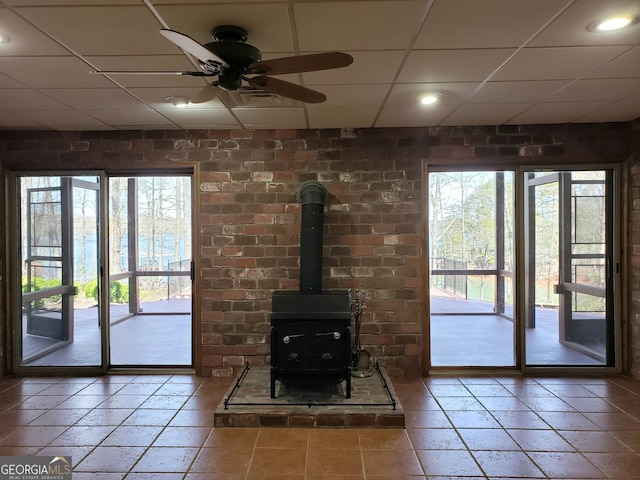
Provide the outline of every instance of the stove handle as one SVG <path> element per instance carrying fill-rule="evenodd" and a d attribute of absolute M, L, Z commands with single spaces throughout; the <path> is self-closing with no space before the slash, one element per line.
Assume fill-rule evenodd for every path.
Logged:
<path fill-rule="evenodd" d="M 284 344 L 289 344 L 292 338 L 295 338 L 302 337 L 306 336 L 306 333 L 291 335 L 284 336 L 282 340 Z"/>
<path fill-rule="evenodd" d="M 336 331 L 332 332 L 330 332 L 316 333 L 316 336 L 327 336 L 332 335 L 335 340 L 339 340 L 341 337 L 341 336 L 340 332 Z"/>

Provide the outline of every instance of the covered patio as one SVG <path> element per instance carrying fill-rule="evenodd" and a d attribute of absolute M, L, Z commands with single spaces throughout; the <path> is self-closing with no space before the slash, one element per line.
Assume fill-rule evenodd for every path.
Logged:
<path fill-rule="evenodd" d="M 504 314 L 492 313 L 493 303 L 469 300 L 440 289 L 432 288 L 430 299 L 431 310 L 430 325 L 430 344 L 431 365 L 435 367 L 506 367 L 515 365 L 515 325 L 513 319 L 513 306 L 506 305 Z M 603 365 L 603 360 L 593 355 L 589 355 L 560 341 L 559 313 L 557 308 L 548 308 L 537 306 L 535 328 L 526 328 L 525 339 L 526 363 L 531 366 L 543 366 Z"/>

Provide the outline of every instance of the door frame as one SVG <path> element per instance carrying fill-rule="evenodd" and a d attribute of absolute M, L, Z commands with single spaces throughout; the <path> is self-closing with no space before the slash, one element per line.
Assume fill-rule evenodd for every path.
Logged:
<path fill-rule="evenodd" d="M 451 163 L 450 157 L 441 159 L 425 159 L 422 164 L 422 222 L 423 252 L 422 256 L 423 286 L 422 292 L 423 296 L 423 343 L 422 347 L 423 357 L 423 375 L 428 376 L 432 374 L 464 372 L 478 373 L 491 372 L 516 372 L 520 370 L 521 351 L 518 324 L 519 311 L 517 307 L 521 293 L 517 287 L 519 281 L 518 244 L 518 174 L 517 166 L 493 163 L 479 165 L 471 162 Z M 429 244 L 430 240 L 429 195 L 429 174 L 444 172 L 505 172 L 510 172 L 514 175 L 513 218 L 515 228 L 514 235 L 513 268 L 512 277 L 516 285 L 513 291 L 514 296 L 513 323 L 513 348 L 514 364 L 502 366 L 433 366 L 431 362 L 431 307 L 430 303 L 431 287 L 431 272 Z M 498 279 L 495 286 L 498 288 Z M 496 212 L 496 218 L 500 213 Z"/>
<path fill-rule="evenodd" d="M 190 187 L 189 192 L 190 200 L 191 263 L 189 272 L 183 271 L 175 277 L 188 277 L 191 283 L 191 306 L 189 315 L 191 320 L 191 352 L 192 364 L 188 366 L 179 365 L 171 366 L 112 364 L 110 359 L 111 349 L 111 337 L 107 346 L 109 361 L 108 367 L 109 371 L 126 372 L 143 370 L 156 372 L 177 370 L 183 372 L 197 367 L 200 358 L 196 332 L 200 330 L 196 314 L 196 285 L 195 272 L 198 271 L 196 264 L 196 257 L 198 237 L 195 233 L 196 208 L 199 204 L 199 200 L 196 196 L 196 186 L 197 180 L 195 170 L 178 169 L 171 171 L 164 170 L 137 171 L 128 171 L 106 172 L 105 198 L 109 203 L 111 196 L 111 178 L 127 178 L 127 188 L 131 188 L 133 184 L 132 179 L 147 178 L 172 178 L 177 176 L 189 178 Z M 134 209 L 138 215 L 138 204 L 136 196 L 131 203 L 131 196 L 127 193 L 129 216 Z M 137 286 L 130 290 L 130 304 L 134 302 L 139 307 L 138 291 Z M 107 221 L 107 249 L 109 249 L 110 206 L 108 204 L 106 213 Z M 127 275 L 121 278 L 133 279 L 137 282 L 137 277 L 152 276 L 156 275 L 143 275 L 137 270 L 133 276 Z M 107 265 L 107 281 L 110 285 L 112 278 L 108 267 L 110 258 L 104 258 Z M 129 248 L 138 249 L 138 237 L 135 237 L 134 245 L 129 244 Z M 154 315 L 138 312 L 136 307 L 136 313 L 130 312 L 130 316 L 137 315 Z M 184 313 L 164 312 L 168 314 L 182 315 Z M 130 241 L 133 231 L 128 231 Z M 107 323 L 111 324 L 111 318 L 107 317 Z M 165 274 L 170 273 L 160 271 L 159 274 Z M 138 229 L 134 228 L 135 233 L 138 233 Z M 128 230 L 132 227 L 128 225 Z"/>
<path fill-rule="evenodd" d="M 99 236 L 98 261 L 100 270 L 99 274 L 101 286 L 109 277 L 108 253 L 109 223 L 109 176 L 153 176 L 188 175 L 191 179 L 191 206 L 192 266 L 191 277 L 192 287 L 191 310 L 192 336 L 191 340 L 193 367 L 152 368 L 148 367 L 111 367 L 109 359 L 109 288 L 99 288 L 99 298 L 100 307 L 101 366 L 21 366 L 21 328 L 16 328 L 15 318 L 21 318 L 21 267 L 19 257 L 16 253 L 21 247 L 21 239 L 16 235 L 6 236 L 6 250 L 10 259 L 6 264 L 7 277 L 15 280 L 6 282 L 7 292 L 7 327 L 11 337 L 8 341 L 11 351 L 7 352 L 7 372 L 15 374 L 30 375 L 53 374 L 79 375 L 103 374 L 111 372 L 126 373 L 155 373 L 172 372 L 198 375 L 202 367 L 202 343 L 198 340 L 201 329 L 200 304 L 195 300 L 199 298 L 200 286 L 200 236 L 196 234 L 200 229 L 199 213 L 200 209 L 200 173 L 198 164 L 195 162 L 186 166 L 174 167 L 151 167 L 147 169 L 89 170 L 48 170 L 6 171 L 7 224 L 11 232 L 20 232 L 20 203 L 18 185 L 18 178 L 26 176 L 43 176 L 56 177 L 79 176 L 94 176 L 100 178 L 99 213 L 101 227 Z"/>
<path fill-rule="evenodd" d="M 454 159 L 447 157 L 423 158 L 422 167 L 422 262 L 423 280 L 422 284 L 423 314 L 422 373 L 426 376 L 433 374 L 455 372 L 482 372 L 488 369 L 480 367 L 466 368 L 435 368 L 431 367 L 430 348 L 431 341 L 430 322 L 429 252 L 428 181 L 430 171 L 515 171 L 515 244 L 514 275 L 515 283 L 514 297 L 515 342 L 516 367 L 500 367 L 489 369 L 498 373 L 519 372 L 525 374 L 614 374 L 622 372 L 624 358 L 622 341 L 623 335 L 622 317 L 627 310 L 622 301 L 627 292 L 623 290 L 621 279 L 626 274 L 625 259 L 627 227 L 620 222 L 625 216 L 623 199 L 626 193 L 626 171 L 620 163 L 605 164 L 599 163 L 586 164 L 570 163 L 560 163 L 555 165 L 520 162 L 508 163 L 501 161 L 479 165 L 477 158 L 465 157 Z M 526 305 L 523 301 L 526 287 L 527 273 L 523 267 L 526 257 L 524 237 L 525 233 L 524 197 L 527 193 L 524 184 L 525 172 L 542 170 L 560 171 L 579 170 L 612 170 L 613 204 L 612 226 L 613 234 L 612 244 L 614 265 L 619 267 L 613 268 L 613 332 L 615 352 L 613 366 L 549 366 L 531 367 L 526 365 L 526 347 L 525 340 L 526 330 L 524 322 Z"/>
<path fill-rule="evenodd" d="M 527 165 L 518 168 L 516 179 L 516 225 L 518 234 L 516 244 L 516 263 L 525 266 L 530 254 L 527 250 L 526 238 L 528 227 L 525 222 L 527 218 L 527 198 L 529 194 L 529 188 L 526 184 L 526 175 L 532 172 L 603 171 L 610 172 L 611 180 L 605 180 L 606 187 L 611 188 L 611 224 L 608 230 L 612 232 L 610 242 L 612 251 L 611 256 L 613 265 L 609 266 L 611 289 L 608 297 L 607 312 L 612 312 L 613 319 L 608 329 L 612 331 L 612 338 L 608 348 L 613 348 L 613 353 L 607 352 L 608 360 L 612 360 L 612 365 L 539 365 L 529 366 L 526 361 L 526 322 L 528 306 L 526 300 L 530 281 L 527 269 L 521 267 L 517 275 L 517 297 L 523 300 L 516 304 L 517 316 L 521 319 L 518 323 L 518 337 L 522 347 L 520 353 L 521 372 L 535 374 L 545 373 L 574 374 L 589 374 L 620 373 L 622 369 L 621 279 L 623 262 L 621 257 L 622 253 L 621 207 L 624 190 L 621 168 L 619 165 L 604 164 L 572 165 L 561 164 L 557 165 Z"/>
<path fill-rule="evenodd" d="M 105 194 L 106 176 L 103 170 L 79 171 L 74 170 L 66 171 L 47 171 L 35 170 L 32 171 L 8 172 L 8 195 L 11 214 L 7 217 L 10 230 L 21 234 L 10 236 L 7 248 L 11 252 L 9 266 L 10 278 L 14 279 L 12 283 L 7 285 L 11 299 L 8 307 L 10 327 L 12 338 L 11 344 L 13 351 L 11 357 L 12 365 L 11 372 L 17 374 L 27 374 L 31 375 L 44 374 L 105 374 L 108 370 L 108 322 L 103 321 L 109 314 L 108 289 L 102 288 L 102 284 L 107 276 L 107 267 L 104 262 L 107 257 L 107 212 L 108 198 Z M 98 310 L 100 322 L 101 365 L 76 366 L 28 366 L 22 365 L 22 298 L 20 281 L 22 269 L 20 263 L 21 256 L 19 253 L 22 243 L 21 220 L 21 202 L 19 182 L 22 177 L 74 177 L 85 176 L 98 177 L 100 187 L 98 197 L 99 217 L 98 254 L 99 303 Z"/>

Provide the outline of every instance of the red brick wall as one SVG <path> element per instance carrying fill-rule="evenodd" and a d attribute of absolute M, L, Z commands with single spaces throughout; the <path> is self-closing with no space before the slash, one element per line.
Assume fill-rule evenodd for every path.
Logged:
<path fill-rule="evenodd" d="M 628 217 L 629 264 L 628 269 L 628 322 L 625 326 L 628 330 L 624 330 L 625 338 L 628 342 L 628 370 L 635 378 L 640 379 L 640 119 L 631 124 L 632 130 L 632 154 L 629 164 L 628 195 L 627 199 Z"/>
<path fill-rule="evenodd" d="M 630 155 L 630 124 L 573 125 L 331 130 L 93 132 L 0 132 L 0 157 L 8 170 L 48 168 L 141 168 L 198 165 L 200 174 L 197 236 L 199 296 L 196 300 L 201 331 L 196 333 L 200 357 L 197 361 L 201 375 L 231 375 L 246 362 L 256 365 L 268 364 L 270 299 L 274 289 L 298 289 L 300 208 L 295 195 L 303 181 L 321 181 L 329 191 L 325 222 L 324 289 L 366 289 L 369 297 L 363 318 L 363 344 L 392 375 L 420 375 L 423 370 L 422 161 L 473 166 L 525 163 L 548 164 L 625 162 Z M 636 331 L 633 347 L 638 365 L 638 321 L 634 317 L 628 331 Z M 640 238 L 635 249 L 640 259 Z"/>
<path fill-rule="evenodd" d="M 298 289 L 300 214 L 302 210 L 295 195 L 303 182 L 311 180 L 321 181 L 329 193 L 325 219 L 323 289 L 366 289 L 369 295 L 364 316 L 362 343 L 394 373 L 419 375 L 421 371 L 421 161 L 417 146 L 423 132 L 416 131 L 413 138 L 385 137 L 381 131 L 373 130 L 361 133 L 329 131 L 303 131 L 229 132 L 228 137 L 212 144 L 212 158 L 201 162 L 202 282 L 203 371 L 209 369 L 215 374 L 229 375 L 246 362 L 261 365 L 268 364 L 269 346 L 269 317 L 271 294 L 276 289 Z"/>

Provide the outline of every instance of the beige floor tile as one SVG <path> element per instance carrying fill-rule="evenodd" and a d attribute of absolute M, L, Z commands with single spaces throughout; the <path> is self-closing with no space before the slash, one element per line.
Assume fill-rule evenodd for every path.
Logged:
<path fill-rule="evenodd" d="M 548 477 L 555 479 L 569 478 L 572 479 L 578 478 L 583 479 L 597 479 L 608 478 L 605 474 L 593 465 L 589 460 L 579 453 L 563 452 L 533 452 L 528 455 L 540 468 Z"/>
<path fill-rule="evenodd" d="M 275 474 L 304 475 L 306 470 L 306 462 L 307 452 L 306 448 L 259 448 L 254 450 L 249 472 L 251 474 L 263 473 L 264 474 Z"/>
<path fill-rule="evenodd" d="M 495 451 L 473 451 L 473 455 L 487 476 L 492 477 L 514 476 L 517 477 L 530 477 L 535 478 L 541 476 L 540 470 L 524 453 L 512 451 L 508 452 Z"/>
<path fill-rule="evenodd" d="M 418 450 L 417 453 L 425 473 L 429 477 L 441 475 L 467 478 L 477 476 L 482 476 L 483 474 L 471 453 L 465 450 Z"/>
<path fill-rule="evenodd" d="M 365 475 L 394 475 L 398 476 L 403 475 L 421 475 L 423 472 L 418 461 L 415 450 L 362 450 L 362 456 L 364 464 Z"/>
<path fill-rule="evenodd" d="M 219 475 L 222 474 L 246 474 L 253 455 L 253 448 L 241 446 L 228 446 L 230 447 L 202 448 L 195 459 L 190 471 L 198 473 L 206 473 Z"/>
<path fill-rule="evenodd" d="M 360 451 L 359 450 L 338 448 L 331 449 L 323 448 L 310 448 L 307 457 L 307 463 L 306 470 L 307 474 L 324 475 L 363 475 L 363 468 Z"/>
<path fill-rule="evenodd" d="M 399 380 L 399 395 L 404 404 L 407 429 L 329 428 L 213 428 L 213 411 L 228 388 L 230 380 L 197 378 L 186 375 L 111 375 L 102 377 L 54 378 L 23 378 L 0 382 L 0 456 L 71 454 L 75 466 L 74 479 L 85 480 L 178 480 L 420 480 L 541 479 L 631 478 L 640 471 L 640 382 L 620 376 L 566 377 L 465 376 Z"/>

